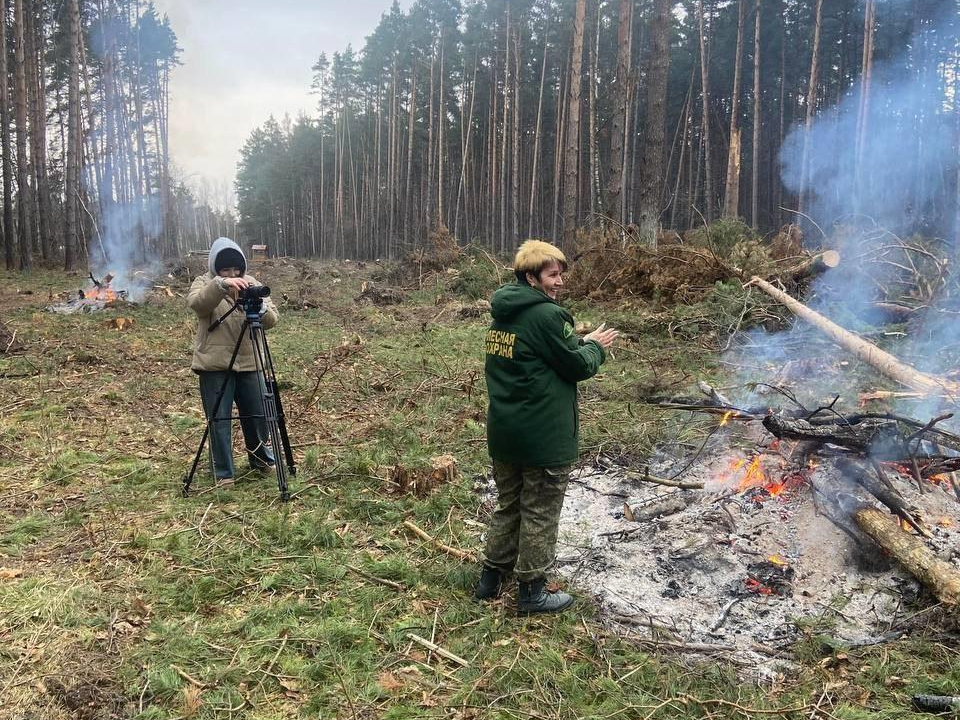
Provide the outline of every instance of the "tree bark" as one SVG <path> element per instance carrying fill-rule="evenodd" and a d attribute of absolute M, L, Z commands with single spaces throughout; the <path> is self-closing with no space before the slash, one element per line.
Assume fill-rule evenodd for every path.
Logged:
<path fill-rule="evenodd" d="M 817 102 L 817 89 L 819 70 L 819 54 L 822 25 L 822 12 L 823 0 L 817 0 L 816 4 L 813 43 L 806 104 L 806 112 L 804 128 L 804 138 L 802 155 L 800 189 L 798 205 L 800 212 L 806 212 L 810 167 L 811 137 L 813 121 Z"/>
<path fill-rule="evenodd" d="M 79 86 L 80 23 L 79 10 L 79 0 L 68 0 L 67 8 L 69 27 L 68 100 L 68 122 L 66 154 L 66 169 L 64 195 L 65 209 L 64 243 L 65 253 L 64 266 L 67 271 L 76 269 L 78 244 L 77 217 L 79 190 L 79 163 L 81 152 Z"/>
<path fill-rule="evenodd" d="M 6 270 L 14 269 L 16 260 L 12 189 L 13 185 L 13 167 L 12 162 L 10 102 L 8 87 L 7 54 L 6 43 L 2 43 L 3 50 L 0 54 L 0 127 L 0 163 L 2 163 L 2 177 L 3 187 L 2 214 L 4 241 L 4 253 Z M 0 0 L 0 37 L 7 38 L 7 0 Z"/>
<path fill-rule="evenodd" d="M 739 184 L 741 160 L 741 148 L 739 122 L 739 102 L 742 66 L 742 57 L 744 37 L 745 15 L 745 6 L 746 0 L 738 0 L 738 19 L 734 71 L 734 78 L 731 103 L 731 112 L 728 156 L 725 189 L 725 197 L 723 217 L 732 219 L 738 217 L 739 189 Z"/>
<path fill-rule="evenodd" d="M 862 168 L 869 123 L 871 85 L 874 34 L 875 30 L 875 0 L 866 0 L 864 22 L 864 34 L 862 60 L 862 69 L 855 141 L 854 171 L 855 183 L 855 190 L 854 197 L 855 209 L 859 209 L 860 202 L 866 191 L 867 180 L 862 173 Z"/>
<path fill-rule="evenodd" d="M 810 323 L 836 343 L 876 369 L 884 375 L 906 386 L 921 392 L 956 397 L 960 396 L 960 385 L 946 379 L 926 374 L 918 371 L 867 341 L 837 325 L 759 277 L 754 276 L 748 284 L 756 286 L 785 306 L 796 315 Z"/>
<path fill-rule="evenodd" d="M 30 175 L 30 160 L 27 149 L 28 130 L 27 123 L 27 85 L 25 61 L 25 0 L 14 0 L 15 62 L 14 73 L 15 73 L 17 129 L 17 168 L 20 271 L 30 271 L 32 267 L 32 226 L 30 188 L 28 179 Z"/>
<path fill-rule="evenodd" d="M 704 0 L 697 0 L 697 16 L 699 32 L 699 40 L 702 99 L 701 103 L 702 113 L 702 131 L 704 167 L 704 217 L 708 223 L 712 221 L 713 215 L 713 195 L 711 153 L 709 91 L 710 93 L 709 76 L 709 46 L 707 34 L 704 5 Z"/>
<path fill-rule="evenodd" d="M 538 99 L 538 104 L 534 135 L 534 141 L 532 155 L 532 163 L 530 193 L 529 199 L 527 237 L 533 237 L 534 213 L 538 182 L 542 113 L 547 60 L 548 36 L 545 31 L 544 36 L 544 45 Z"/>
<path fill-rule="evenodd" d="M 572 250 L 577 222 L 576 210 L 580 187 L 579 166 L 581 97 L 580 99 L 584 28 L 586 0 L 577 0 L 574 23 L 568 95 L 569 99 L 567 114 L 566 148 L 564 159 L 563 232 L 563 247 Z"/>
<path fill-rule="evenodd" d="M 663 185 L 663 167 L 667 87 L 670 57 L 669 56 L 670 0 L 655 0 L 650 32 L 651 42 L 647 73 L 646 120 L 641 155 L 637 224 L 640 242 L 654 247 L 659 224 L 661 192 Z"/>
<path fill-rule="evenodd" d="M 44 260 L 49 259 L 51 254 L 50 222 L 51 216 L 49 187 L 48 183 L 46 149 L 46 130 L 45 69 L 43 59 L 43 28 L 38 16 L 38 3 L 33 0 L 25 7 L 25 48 L 30 120 L 30 129 L 32 168 L 36 191 L 34 195 L 36 216 L 37 241 L 35 245 Z"/>
<path fill-rule="evenodd" d="M 622 211 L 621 194 L 623 187 L 623 174 L 626 138 L 627 112 L 629 97 L 629 77 L 631 53 L 631 36 L 633 0 L 619 0 L 616 81 L 616 97 L 611 126 L 610 161 L 604 208 L 606 213 L 624 225 L 625 219 Z"/>
<path fill-rule="evenodd" d="M 761 11 L 761 0 L 756 0 L 755 11 L 754 56 L 753 109 L 753 125 L 751 183 L 751 226 L 759 229 L 759 181 L 761 125 L 761 98 L 762 94 L 760 69 L 761 65 L 760 55 Z"/>

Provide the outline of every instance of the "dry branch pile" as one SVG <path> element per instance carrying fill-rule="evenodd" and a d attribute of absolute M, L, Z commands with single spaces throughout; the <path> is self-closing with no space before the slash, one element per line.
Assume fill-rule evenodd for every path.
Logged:
<path fill-rule="evenodd" d="M 703 299 L 716 283 L 733 279 L 743 280 L 752 273 L 766 277 L 781 276 L 797 283 L 821 269 L 815 261 L 817 257 L 803 251 L 801 246 L 802 234 L 797 226 L 787 225 L 769 242 L 763 241 L 742 223 L 723 221 L 709 227 L 688 232 L 682 237 L 672 232 L 662 232 L 654 249 L 630 240 L 623 242 L 619 233 L 596 231 L 579 235 L 575 262 L 572 267 L 568 288 L 574 296 L 607 297 L 630 297 L 661 300 L 667 302 L 695 302 Z"/>

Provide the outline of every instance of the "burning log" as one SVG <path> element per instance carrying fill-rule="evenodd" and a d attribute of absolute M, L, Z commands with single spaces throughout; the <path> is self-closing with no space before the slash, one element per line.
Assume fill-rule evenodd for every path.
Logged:
<path fill-rule="evenodd" d="M 856 463 L 848 459 L 842 458 L 837 461 L 837 467 L 848 477 L 852 479 L 876 498 L 892 512 L 906 522 L 918 532 L 926 537 L 930 537 L 929 531 L 925 528 L 900 496 L 890 487 L 886 487 L 874 480 L 866 470 Z"/>
<path fill-rule="evenodd" d="M 893 379 L 910 388 L 924 393 L 954 396 L 960 396 L 960 385 L 943 378 L 920 372 L 860 337 L 834 323 L 759 277 L 754 276 L 747 285 L 755 285 L 786 307 L 797 316 L 807 321 L 830 338 L 837 344 L 872 366 L 884 375 Z"/>
<path fill-rule="evenodd" d="M 815 424 L 805 419 L 792 419 L 776 414 L 764 417 L 761 424 L 777 438 L 808 441 L 838 445 L 860 453 L 866 453 L 872 448 L 882 443 L 886 445 L 900 445 L 902 441 L 896 421 L 880 418 L 864 418 L 854 422 L 840 417 L 837 422 L 825 424 Z"/>
<path fill-rule="evenodd" d="M 906 570 L 931 590 L 940 601 L 955 608 L 960 604 L 960 572 L 950 564 L 940 559 L 921 541 L 914 536 L 904 531 L 892 517 L 873 507 L 862 507 L 854 512 L 853 516 L 858 528 L 872 539 L 889 554 Z"/>

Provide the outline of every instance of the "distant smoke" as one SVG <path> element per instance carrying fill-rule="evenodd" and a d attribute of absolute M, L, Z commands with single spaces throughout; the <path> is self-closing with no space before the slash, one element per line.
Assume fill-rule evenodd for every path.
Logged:
<path fill-rule="evenodd" d="M 946 71 L 936 66 L 940 45 L 947 48 L 949 39 L 956 36 L 956 3 L 941 3 L 946 16 L 922 24 L 922 33 L 909 38 L 902 56 L 873 64 L 864 137 L 857 168 L 856 142 L 862 92 L 861 79 L 856 79 L 845 96 L 833 107 L 822 108 L 812 127 L 809 139 L 808 198 L 807 213 L 829 232 L 829 224 L 854 221 L 865 216 L 886 229 L 897 232 L 943 233 L 953 229 L 955 211 L 941 206 L 945 188 L 956 182 L 957 169 L 955 84 L 938 76 Z M 802 122 L 792 129 L 781 147 L 780 156 L 783 183 L 791 192 L 800 193 L 805 132 Z"/>
<path fill-rule="evenodd" d="M 915 231 L 932 237 L 953 230 L 958 164 L 955 83 L 940 76 L 944 70 L 935 66 L 935 44 L 945 48 L 955 31 L 948 22 L 924 23 L 923 33 L 904 44 L 904 56 L 873 65 L 864 143 L 858 154 L 856 144 L 861 101 L 861 84 L 858 79 L 836 105 L 822 109 L 810 129 L 806 213 L 824 230 L 829 245 L 840 250 L 845 262 L 814 280 L 803 298 L 804 303 L 851 331 L 875 330 L 862 312 L 871 302 L 898 294 L 905 286 L 896 282 L 915 265 L 924 272 L 936 274 L 929 264 L 935 260 L 905 253 L 901 238 Z M 770 335 L 759 329 L 739 337 L 740 349 L 724 359 L 740 369 L 742 395 L 734 400 L 743 405 L 791 405 L 788 399 L 752 390 L 758 381 L 794 386 L 805 402 L 829 402 L 833 393 L 841 393 L 846 412 L 856 404 L 863 380 L 852 373 L 836 374 L 837 364 L 847 358 L 851 368 L 859 363 L 844 351 L 830 351 L 823 337 L 800 320 L 790 331 Z M 897 343 L 897 333 L 874 332 L 873 339 L 922 370 L 941 372 L 955 366 L 960 350 L 960 313 L 942 300 Z M 800 192 L 805 133 L 802 122 L 790 131 L 779 153 L 784 186 L 796 193 Z M 903 414 L 925 419 L 937 413 L 939 401 L 902 407 Z M 918 47 L 931 52 L 926 69 L 918 66 Z M 820 235 L 812 226 L 806 236 L 819 243 Z"/>
<path fill-rule="evenodd" d="M 130 203 L 110 203 L 105 206 L 98 230 L 89 249 L 91 269 L 98 280 L 109 272 L 114 276 L 112 287 L 116 290 L 127 290 L 130 300 L 140 300 L 151 283 L 150 277 L 158 270 L 160 263 L 157 258 L 144 256 L 143 249 L 151 244 L 150 240 L 159 236 L 162 230 L 162 214 L 159 196 L 155 195 Z"/>

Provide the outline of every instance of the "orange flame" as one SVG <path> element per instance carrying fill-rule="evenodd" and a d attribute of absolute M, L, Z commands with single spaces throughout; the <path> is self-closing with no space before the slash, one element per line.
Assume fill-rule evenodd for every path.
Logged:
<path fill-rule="evenodd" d="M 107 285 L 93 288 L 84 292 L 84 299 L 99 300 L 107 302 L 112 302 L 117 300 L 118 296 L 116 292 Z"/>
<path fill-rule="evenodd" d="M 775 554 L 768 557 L 768 561 L 778 566 L 783 567 L 788 567 L 789 564 L 784 558 L 777 554 Z"/>
<path fill-rule="evenodd" d="M 730 418 L 733 414 L 733 411 L 727 411 L 723 416 L 719 424 L 721 426 L 726 426 Z"/>

